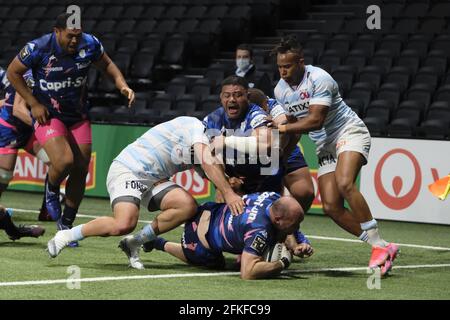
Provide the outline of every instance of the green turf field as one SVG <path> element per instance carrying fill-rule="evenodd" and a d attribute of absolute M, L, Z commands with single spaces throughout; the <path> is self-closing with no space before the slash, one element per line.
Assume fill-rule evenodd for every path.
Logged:
<path fill-rule="evenodd" d="M 380 221 L 382 237 L 397 243 L 449 248 L 445 249 L 401 246 L 402 252 L 395 265 L 400 268 L 393 270 L 391 275 L 380 282 L 380 289 L 367 289 L 369 275 L 366 268 L 371 250 L 366 244 L 329 239 L 329 237 L 353 239 L 324 216 L 307 216 L 301 229 L 308 235 L 326 237 L 326 239 L 311 238 L 316 253 L 307 260 L 296 259 L 289 269 L 289 273 L 277 279 L 253 281 L 242 281 L 234 269 L 226 270 L 226 274 L 188 266 L 161 252 L 143 253 L 142 257 L 147 269 L 142 271 L 128 269 L 125 255 L 116 247 L 120 238 L 90 238 L 82 241 L 80 248 L 66 248 L 57 259 L 50 259 L 45 252 L 46 243 L 55 233 L 54 223 L 43 223 L 48 231 L 39 239 L 26 238 L 15 242 L 9 241 L 5 233 L 0 230 L 0 299 L 217 299 L 432 299 L 450 299 L 450 226 L 443 226 Z M 2 203 L 8 207 L 37 210 L 41 202 L 41 195 L 15 192 L 6 192 L 2 197 Z M 87 198 L 83 202 L 80 213 L 86 215 L 110 215 L 108 200 Z M 79 267 L 81 278 L 87 280 L 80 283 L 80 289 L 69 289 L 65 280 L 73 274 L 68 272 L 68 268 L 75 265 Z M 13 217 L 15 223 L 36 223 L 37 213 L 25 212 L 16 212 Z M 178 228 L 165 236 L 168 240 L 179 241 L 182 228 Z M 154 216 L 144 211 L 141 215 L 141 220 L 150 220 Z M 86 222 L 92 218 L 78 217 L 76 224 Z M 372 277 L 369 282 L 376 286 L 377 282 Z M 52 284 L 48 280 L 62 280 Z M 235 260 L 229 255 L 230 265 Z M 38 285 L 35 281 L 44 281 Z"/>

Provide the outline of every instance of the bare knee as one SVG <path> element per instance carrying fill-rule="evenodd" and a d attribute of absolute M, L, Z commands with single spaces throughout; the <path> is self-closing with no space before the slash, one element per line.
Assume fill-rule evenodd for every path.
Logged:
<path fill-rule="evenodd" d="M 126 235 L 134 231 L 136 225 L 130 221 L 118 221 L 114 226 L 112 232 L 111 230 L 111 235 L 113 236 L 117 236 Z"/>
<path fill-rule="evenodd" d="M 340 178 L 342 179 L 337 179 L 337 186 L 340 194 L 346 199 L 350 197 L 355 188 L 354 182 L 350 179 L 346 178 Z"/>
<path fill-rule="evenodd" d="M 335 203 L 324 201 L 322 203 L 324 214 L 329 216 L 329 217 L 333 218 L 341 214 L 343 209 L 341 205 Z"/>
<path fill-rule="evenodd" d="M 51 164 L 55 169 L 61 172 L 71 170 L 74 165 L 74 161 L 73 156 L 71 153 L 65 153 L 59 158 L 58 159 L 58 160 Z"/>

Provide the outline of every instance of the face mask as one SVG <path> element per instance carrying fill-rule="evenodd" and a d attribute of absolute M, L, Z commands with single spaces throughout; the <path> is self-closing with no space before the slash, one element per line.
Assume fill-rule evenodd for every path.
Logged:
<path fill-rule="evenodd" d="M 236 64 L 237 68 L 241 70 L 245 70 L 250 64 L 250 59 L 243 58 L 239 58 L 237 59 L 236 60 Z"/>

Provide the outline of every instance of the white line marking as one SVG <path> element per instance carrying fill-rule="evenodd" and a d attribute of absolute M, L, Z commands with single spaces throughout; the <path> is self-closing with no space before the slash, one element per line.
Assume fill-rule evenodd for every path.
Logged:
<path fill-rule="evenodd" d="M 322 240 L 330 240 L 334 241 L 351 242 L 364 244 L 362 243 L 365 243 L 360 240 L 343 238 L 331 237 L 318 236 L 310 235 L 306 235 L 308 238 Z M 446 251 L 450 251 L 450 248 L 444 247 L 431 246 L 423 245 L 410 244 L 394 243 L 402 247 L 408 247 L 426 249 L 435 250 Z"/>
<path fill-rule="evenodd" d="M 132 280 L 157 279 L 170 278 L 182 278 L 205 277 L 230 276 L 238 276 L 240 272 L 224 272 L 210 273 L 206 272 L 204 273 L 189 273 L 171 274 L 131 276 L 105 277 L 84 278 L 78 279 L 63 279 L 47 280 L 27 281 L 5 282 L 0 282 L 0 287 L 20 286 L 37 285 L 64 284 L 70 282 L 70 283 L 79 282 L 102 282 L 109 281 Z M 290 274 L 308 273 L 331 272 L 367 271 L 368 267 L 343 267 L 339 268 L 326 268 L 306 270 L 293 270 L 285 271 L 281 274 L 289 275 Z M 450 264 L 437 264 L 435 265 L 414 265 L 394 266 L 393 269 L 408 269 L 431 268 L 445 268 L 450 267 Z"/>
<path fill-rule="evenodd" d="M 318 236 L 310 235 L 306 235 L 308 238 L 322 240 L 326 240 L 358 243 L 362 244 L 365 243 L 358 239 L 353 239 L 333 237 Z M 395 243 L 402 247 L 410 247 L 415 248 L 435 250 L 442 251 L 450 251 L 450 248 L 446 247 L 430 246 L 425 245 L 409 244 Z M 35 213 L 39 213 L 39 211 L 35 210 L 20 209 L 14 208 L 9 208 L 15 211 L 20 212 Z M 91 218 L 95 219 L 101 216 L 77 214 L 77 217 L 87 218 Z M 138 220 L 138 222 L 143 223 L 150 223 L 153 221 L 142 220 Z M 185 225 L 181 225 L 181 227 Z"/>

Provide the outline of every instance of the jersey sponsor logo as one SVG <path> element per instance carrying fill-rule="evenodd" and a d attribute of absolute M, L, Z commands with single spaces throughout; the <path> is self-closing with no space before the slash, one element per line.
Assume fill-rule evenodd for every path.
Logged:
<path fill-rule="evenodd" d="M 56 132 L 56 130 L 55 130 L 51 128 L 47 130 L 45 136 L 49 136 Z"/>
<path fill-rule="evenodd" d="M 256 251 L 257 253 L 262 255 L 267 245 L 267 240 L 263 236 L 258 234 L 254 239 L 250 247 Z"/>
<path fill-rule="evenodd" d="M 271 196 L 275 194 L 272 192 L 265 192 L 260 195 L 257 198 L 253 204 L 246 222 L 248 225 L 248 223 L 252 223 L 255 220 L 258 213 L 258 208 L 263 207 L 264 205 L 264 201 Z"/>
<path fill-rule="evenodd" d="M 86 79 L 86 77 L 78 77 L 74 80 L 72 82 L 72 78 L 68 76 L 67 80 L 63 81 L 56 81 L 52 82 L 41 79 L 39 81 L 40 89 L 43 91 L 52 91 L 57 92 L 61 89 L 70 88 L 76 88 L 80 87 L 85 83 Z"/>
<path fill-rule="evenodd" d="M 288 111 L 291 113 L 297 113 L 302 112 L 309 109 L 309 102 L 305 102 L 297 105 L 289 105 L 288 107 Z"/>
<path fill-rule="evenodd" d="M 254 116 L 250 123 L 251 127 L 256 127 L 264 123 L 265 123 L 267 116 L 263 114 L 259 114 L 255 116 Z"/>
<path fill-rule="evenodd" d="M 19 53 L 20 58 L 23 60 L 24 60 L 31 55 L 31 53 L 29 49 L 28 48 L 29 46 L 27 45 L 22 48 L 22 49 Z"/>
<path fill-rule="evenodd" d="M 331 154 L 327 154 L 319 158 L 319 166 L 323 166 L 328 165 L 334 163 L 336 163 L 336 161 L 335 157 Z"/>
<path fill-rule="evenodd" d="M 47 74 L 51 72 L 58 71 L 63 71 L 63 67 L 45 67 L 44 70 Z"/>
<path fill-rule="evenodd" d="M 91 63 L 89 60 L 88 62 L 86 62 L 76 63 L 78 71 L 79 70 L 84 69 L 89 67 Z"/>
<path fill-rule="evenodd" d="M 83 48 L 81 51 L 80 49 L 79 55 L 81 58 L 85 58 L 86 56 L 86 52 Z"/>

